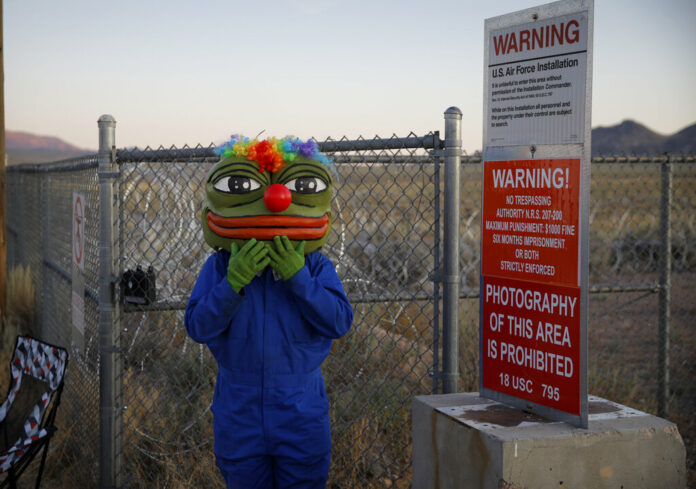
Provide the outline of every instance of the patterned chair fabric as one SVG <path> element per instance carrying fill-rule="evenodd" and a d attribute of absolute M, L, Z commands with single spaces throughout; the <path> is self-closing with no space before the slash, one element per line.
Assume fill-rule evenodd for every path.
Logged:
<path fill-rule="evenodd" d="M 47 388 L 27 415 L 22 435 L 5 453 L 0 454 L 0 473 L 5 473 L 15 466 L 33 445 L 45 438 L 50 434 L 42 422 L 51 399 L 57 391 L 61 389 L 69 355 L 65 349 L 51 345 L 27 336 L 18 336 L 16 345 L 11 363 L 11 376 L 9 392 L 7 398 L 0 406 L 0 423 L 4 422 L 8 412 L 21 389 L 23 377 L 29 375 L 45 383 Z"/>

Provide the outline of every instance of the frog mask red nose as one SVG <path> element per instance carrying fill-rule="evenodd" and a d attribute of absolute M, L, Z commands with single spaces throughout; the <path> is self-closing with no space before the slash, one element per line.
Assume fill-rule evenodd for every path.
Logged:
<path fill-rule="evenodd" d="M 240 249 L 248 239 L 270 241 L 276 236 L 288 236 L 295 246 L 301 241 L 306 241 L 304 251 L 308 254 L 324 245 L 328 237 L 331 225 L 330 203 L 332 194 L 331 162 L 318 149 L 315 141 L 309 140 L 305 142 L 289 136 L 282 139 L 253 140 L 234 135 L 230 141 L 217 149 L 222 159 L 209 171 L 206 182 L 206 199 L 201 216 L 205 241 L 213 248 L 229 250 L 232 242 L 236 242 Z"/>

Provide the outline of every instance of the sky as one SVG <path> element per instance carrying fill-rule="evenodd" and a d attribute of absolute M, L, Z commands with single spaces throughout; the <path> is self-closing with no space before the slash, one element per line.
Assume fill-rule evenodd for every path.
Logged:
<path fill-rule="evenodd" d="M 483 116 L 484 19 L 539 5 L 539 0 L 452 1 L 372 0 L 123 0 L 109 2 L 97 0 L 3 0 L 3 16 L 6 129 L 58 137 L 81 148 L 95 149 L 98 145 L 97 120 L 104 113 L 116 118 L 117 147 L 173 146 L 220 143 L 233 133 L 282 137 L 287 134 L 318 139 L 422 135 L 444 129 L 443 112 L 452 105 L 462 109 L 462 147 L 470 153 L 481 148 Z M 696 122 L 696 0 L 595 0 L 592 127 L 613 125 L 632 118 L 660 134 L 672 134 Z"/>

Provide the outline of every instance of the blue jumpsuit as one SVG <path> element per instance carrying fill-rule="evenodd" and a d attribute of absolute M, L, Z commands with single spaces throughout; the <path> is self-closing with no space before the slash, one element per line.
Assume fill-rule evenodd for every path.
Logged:
<path fill-rule="evenodd" d="M 331 447 L 327 397 L 320 365 L 330 351 L 332 340 L 343 336 L 352 324 L 353 312 L 331 261 L 317 250 L 305 256 L 305 267 L 286 282 L 275 277 L 270 266 L 257 276 L 238 295 L 226 280 L 229 252 L 219 251 L 208 258 L 198 278 L 186 308 L 185 323 L 188 334 L 197 342 L 206 344 L 218 362 L 218 372 L 213 401 L 215 452 L 217 463 L 229 488 L 257 489 L 306 488 L 324 488 L 327 480 Z"/>

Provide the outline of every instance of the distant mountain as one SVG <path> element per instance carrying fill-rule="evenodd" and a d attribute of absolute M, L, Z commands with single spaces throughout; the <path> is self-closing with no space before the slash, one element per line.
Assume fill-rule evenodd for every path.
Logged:
<path fill-rule="evenodd" d="M 622 154 L 651 155 L 662 154 L 666 152 L 692 154 L 696 153 L 696 123 L 672 135 L 661 135 L 632 120 L 626 120 L 617 125 L 608 127 L 600 127 L 592 129 L 592 153 L 596 156 L 618 155 Z"/>
<path fill-rule="evenodd" d="M 607 127 L 599 127 L 592 129 L 592 156 L 625 155 L 659 155 L 667 152 L 675 154 L 696 154 L 696 123 L 672 135 L 662 135 L 657 133 L 637 122 L 630 120 L 625 120 L 618 125 Z M 95 150 L 79 148 L 56 137 L 37 135 L 25 132 L 6 130 L 6 149 L 8 157 L 8 164 L 14 164 L 28 162 L 36 163 L 54 161 L 95 153 Z"/>
<path fill-rule="evenodd" d="M 7 149 L 40 149 L 62 151 L 81 151 L 81 149 L 58 138 L 49 136 L 41 136 L 26 132 L 18 131 L 13 131 L 7 130 L 5 136 Z"/>
<path fill-rule="evenodd" d="M 673 153 L 685 153 L 696 154 L 696 123 L 667 138 L 665 142 L 664 149 L 665 151 Z"/>
<path fill-rule="evenodd" d="M 77 147 L 56 137 L 35 135 L 27 132 L 6 130 L 5 137 L 6 150 L 8 158 L 8 164 L 15 164 L 25 162 L 43 162 L 54 161 L 94 153 L 94 151 Z"/>

